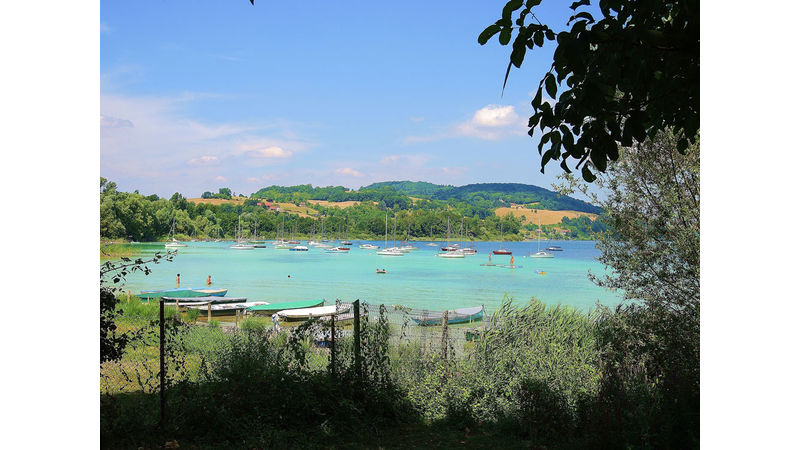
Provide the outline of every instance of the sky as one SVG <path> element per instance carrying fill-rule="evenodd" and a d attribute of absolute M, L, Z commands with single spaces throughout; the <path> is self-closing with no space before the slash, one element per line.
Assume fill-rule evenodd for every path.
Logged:
<path fill-rule="evenodd" d="M 476 40 L 480 32 L 499 18 L 504 2 L 459 1 L 382 3 L 340 2 L 299 3 L 238 0 L 225 1 L 191 0 L 121 2 L 100 1 L 100 173 L 124 190 L 170 197 L 175 191 L 191 198 L 222 187 L 247 195 L 265 186 L 307 184 L 356 188 L 380 181 L 407 180 L 456 185 L 490 182 L 518 182 L 550 188 L 561 169 L 551 161 L 542 175 L 536 140 L 527 135 L 527 119 L 533 112 L 530 103 L 541 76 L 549 69 L 552 48 L 529 52 L 521 69 L 513 69 L 504 93 L 502 85 L 510 51 L 494 39 L 482 47 Z M 538 16 L 541 21 L 562 29 L 571 12 L 563 2 L 544 2 Z"/>

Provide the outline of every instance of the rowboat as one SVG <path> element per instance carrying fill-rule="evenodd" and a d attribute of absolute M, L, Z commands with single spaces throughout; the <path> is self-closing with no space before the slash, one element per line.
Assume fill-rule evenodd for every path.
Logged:
<path fill-rule="evenodd" d="M 235 315 L 237 311 L 243 311 L 252 306 L 266 305 L 270 304 L 267 302 L 252 302 L 248 303 L 240 303 L 218 304 L 210 304 L 186 305 L 186 309 L 195 309 L 205 313 L 210 309 L 212 316 L 220 316 Z"/>
<path fill-rule="evenodd" d="M 447 324 L 453 324 L 471 322 L 482 320 L 484 312 L 484 306 L 482 305 L 477 307 L 463 308 L 447 311 L 448 315 Z M 420 326 L 441 325 L 444 313 L 435 311 L 425 312 L 421 314 L 412 314 L 411 319 Z"/>
<path fill-rule="evenodd" d="M 161 298 L 165 296 L 175 298 L 185 298 L 209 296 L 218 297 L 226 296 L 227 289 L 195 288 L 176 288 L 174 289 L 141 291 L 138 297 L 144 300 Z"/>
<path fill-rule="evenodd" d="M 221 297 L 209 296 L 185 298 L 177 297 L 161 297 L 167 302 L 172 303 L 176 303 L 180 306 L 183 306 L 200 303 L 222 304 L 231 303 L 245 303 L 248 299 L 245 297 Z"/>
<path fill-rule="evenodd" d="M 388 272 L 384 269 L 376 269 L 376 273 L 379 274 L 385 274 Z"/>
<path fill-rule="evenodd" d="M 322 306 L 324 303 L 324 299 L 317 299 L 313 300 L 305 300 L 276 303 L 265 305 L 252 306 L 247 309 L 248 313 L 252 313 L 260 315 L 268 315 L 270 316 L 280 311 L 285 311 Z"/>
<path fill-rule="evenodd" d="M 334 315 L 341 316 L 346 316 L 349 311 L 349 318 L 352 319 L 352 304 L 340 304 L 337 309 L 337 305 L 321 306 L 317 307 L 294 309 L 290 309 L 282 310 L 276 313 L 280 319 L 289 322 L 298 321 L 302 321 L 314 318 L 329 318 Z M 345 319 L 348 317 L 337 317 L 337 319 Z"/>

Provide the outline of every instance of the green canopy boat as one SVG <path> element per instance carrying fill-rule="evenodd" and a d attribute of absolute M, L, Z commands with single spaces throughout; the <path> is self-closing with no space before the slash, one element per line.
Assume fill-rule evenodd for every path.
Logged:
<path fill-rule="evenodd" d="M 220 297 L 226 295 L 228 289 L 206 288 L 174 288 L 176 289 L 156 290 L 152 290 L 142 291 L 138 296 L 141 300 L 158 299 L 163 297 L 180 298 L 185 298 L 211 296 Z"/>
<path fill-rule="evenodd" d="M 250 313 L 262 315 L 268 315 L 270 316 L 280 311 L 316 307 L 324 304 L 324 299 L 318 299 L 314 300 L 305 300 L 276 303 L 271 303 L 267 305 L 260 305 L 250 307 L 246 310 Z"/>

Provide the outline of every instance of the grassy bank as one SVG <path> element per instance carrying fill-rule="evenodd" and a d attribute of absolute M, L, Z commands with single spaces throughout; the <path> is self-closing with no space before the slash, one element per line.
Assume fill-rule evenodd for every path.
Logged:
<path fill-rule="evenodd" d="M 101 398 L 101 436 L 103 447 L 161 446 L 174 439 L 182 446 L 209 448 L 397 448 L 418 447 L 529 448 L 536 446 L 551 448 L 696 448 L 699 433 L 693 375 L 672 367 L 656 353 L 639 354 L 630 349 L 649 345 L 647 340 L 669 330 L 653 330 L 651 335 L 631 335 L 630 324 L 651 317 L 636 310 L 599 310 L 587 315 L 567 306 L 547 306 L 535 300 L 521 308 L 507 302 L 485 322 L 480 338 L 457 353 L 443 345 L 426 345 L 415 338 L 399 338 L 383 315 L 361 324 L 362 370 L 353 365 L 353 337 L 337 338 L 337 376 L 328 371 L 329 350 L 312 345 L 318 326 L 311 322 L 277 334 L 267 332 L 268 322 L 254 321 L 233 334 L 216 327 L 191 325 L 175 310 L 167 307 L 168 377 L 167 415 L 163 430 L 158 428 L 159 412 L 156 377 L 158 368 L 157 305 L 133 301 L 123 302 L 119 328 L 137 335 L 122 360 L 102 367 L 105 388 L 127 383 L 132 389 L 110 389 Z M 111 369 L 125 367 L 122 376 Z"/>
<path fill-rule="evenodd" d="M 141 250 L 130 244 L 125 243 L 103 244 L 101 242 L 100 251 L 100 259 L 113 259 L 123 257 L 132 257 L 138 255 Z"/>

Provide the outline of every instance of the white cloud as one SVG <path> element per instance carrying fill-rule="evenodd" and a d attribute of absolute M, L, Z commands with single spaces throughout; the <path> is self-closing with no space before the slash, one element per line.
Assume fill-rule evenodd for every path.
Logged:
<path fill-rule="evenodd" d="M 420 116 L 421 117 L 411 117 L 410 120 L 414 122 L 421 122 L 425 120 L 425 118 Z"/>
<path fill-rule="evenodd" d="M 207 164 L 211 164 L 215 163 L 219 161 L 217 157 L 215 156 L 203 155 L 205 156 L 201 156 L 198 158 L 193 158 L 189 160 L 189 164 L 198 165 Z"/>
<path fill-rule="evenodd" d="M 101 126 L 100 130 L 101 172 L 103 176 L 116 182 L 122 187 L 165 194 L 177 191 L 188 193 L 208 190 L 209 185 L 220 181 L 217 176 L 245 185 L 247 177 L 260 176 L 258 166 L 287 163 L 295 155 L 312 147 L 315 143 L 298 135 L 293 128 L 302 124 L 289 124 L 279 119 L 262 122 L 217 122 L 198 119 L 190 115 L 195 103 L 215 96 L 189 93 L 168 97 L 137 97 L 101 93 Z"/>
<path fill-rule="evenodd" d="M 443 132 L 421 136 L 408 136 L 403 141 L 407 143 L 421 143 L 461 137 L 469 137 L 487 140 L 493 140 L 502 139 L 507 137 L 524 135 L 527 130 L 526 121 L 520 118 L 512 105 L 496 105 L 490 104 L 474 112 L 472 118 L 466 121 L 452 125 Z"/>
<path fill-rule="evenodd" d="M 283 148 L 276 146 L 269 146 L 269 147 L 252 150 L 248 151 L 252 155 L 261 158 L 288 158 L 292 156 L 293 152 L 285 150 Z"/>
<path fill-rule="evenodd" d="M 122 119 L 117 118 L 100 114 L 100 124 L 101 128 L 132 128 L 133 124 L 130 120 Z"/>
<path fill-rule="evenodd" d="M 227 178 L 223 176 L 219 175 L 214 178 L 215 181 L 219 181 L 223 182 L 227 181 Z"/>
<path fill-rule="evenodd" d="M 502 127 L 510 125 L 519 119 L 518 115 L 516 113 L 513 106 L 488 105 L 475 112 L 471 123 L 477 126 L 494 127 Z"/>
<path fill-rule="evenodd" d="M 340 168 L 335 170 L 335 172 L 339 174 L 352 176 L 357 177 L 362 177 L 363 175 L 362 173 L 356 170 L 346 167 L 344 168 Z"/>

